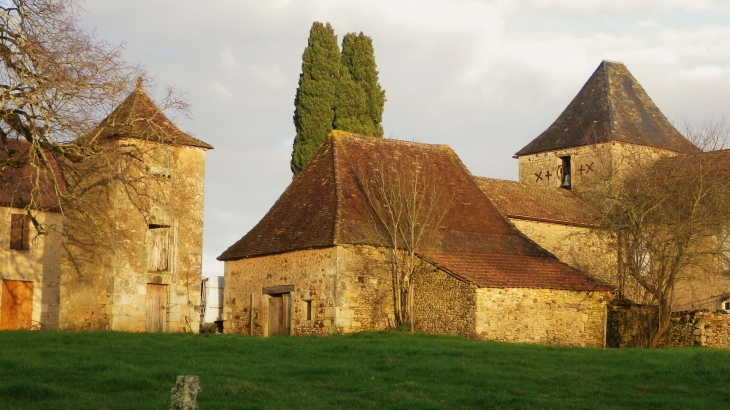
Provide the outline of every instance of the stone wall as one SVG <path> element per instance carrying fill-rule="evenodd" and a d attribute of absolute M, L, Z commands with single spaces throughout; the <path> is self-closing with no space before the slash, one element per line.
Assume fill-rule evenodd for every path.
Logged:
<path fill-rule="evenodd" d="M 677 155 L 674 152 L 657 148 L 618 142 L 601 143 L 533 154 L 519 157 L 519 181 L 529 185 L 534 185 L 559 187 L 561 182 L 558 177 L 562 163 L 561 157 L 571 156 L 571 180 L 572 190 L 579 194 L 593 185 L 598 178 L 605 178 L 610 175 L 618 176 L 634 167 L 653 162 L 662 157 Z"/>
<path fill-rule="evenodd" d="M 262 289 L 275 286 L 293 286 L 291 293 L 291 333 L 297 335 L 345 333 L 367 330 L 382 330 L 394 327 L 392 278 L 387 267 L 387 253 L 382 249 L 369 246 L 343 245 L 323 249 L 288 252 L 284 254 L 242 259 L 225 263 L 224 326 L 225 332 L 268 335 L 268 300 Z M 439 270 L 430 269 L 416 281 L 416 329 L 428 333 L 470 335 L 474 333 L 474 287 Z M 311 303 L 312 320 L 306 320 L 306 302 Z"/>
<path fill-rule="evenodd" d="M 47 330 L 57 330 L 59 323 L 59 295 L 60 267 L 63 221 L 60 213 L 52 212 L 33 212 L 36 219 L 48 232 L 44 235 L 38 236 L 36 231 L 31 228 L 29 239 L 29 250 L 16 250 L 10 249 L 10 228 L 11 214 L 23 214 L 25 210 L 16 208 L 0 207 L 0 287 L 2 280 L 16 280 L 33 282 L 33 296 L 31 317 L 33 328 L 39 328 Z"/>
<path fill-rule="evenodd" d="M 93 329 L 108 329 L 126 331 L 145 331 L 147 314 L 146 303 L 148 284 L 164 285 L 167 301 L 164 311 L 164 331 L 198 331 L 200 287 L 202 276 L 202 234 L 205 152 L 200 148 L 153 143 L 134 139 L 119 139 L 106 144 L 99 156 L 89 158 L 77 167 L 83 176 L 78 185 L 68 187 L 75 196 L 73 207 L 66 212 L 65 225 L 67 236 L 64 245 L 61 287 L 61 328 L 70 330 Z M 150 226 L 169 227 L 168 266 L 166 270 L 149 272 L 147 263 Z"/>
<path fill-rule="evenodd" d="M 587 227 L 510 218 L 510 220 L 519 231 L 564 262 L 599 280 L 615 285 L 617 281 L 617 257 L 610 244 L 607 236 L 600 231 Z"/>
<path fill-rule="evenodd" d="M 562 290 L 536 289 L 518 289 L 482 288 L 476 290 L 476 333 L 480 338 L 506 342 L 513 342 L 602 347 L 605 341 L 606 306 L 611 294 L 607 292 L 582 292 Z"/>
<path fill-rule="evenodd" d="M 662 347 L 702 346 L 716 348 L 730 348 L 730 314 L 722 312 L 694 311 L 692 312 L 675 312 L 672 317 L 669 329 L 662 341 Z"/>
<path fill-rule="evenodd" d="M 341 299 L 335 292 L 337 277 L 337 247 L 289 252 L 284 254 L 272 255 L 224 262 L 224 307 L 223 311 L 224 331 L 228 333 L 239 333 L 268 336 L 268 299 L 262 290 L 267 287 L 287 285 L 293 285 L 294 289 L 291 293 L 291 322 L 292 333 L 301 335 L 334 333 L 338 330 L 335 325 L 335 313 Z M 311 302 L 311 320 L 306 320 L 306 303 Z"/>
<path fill-rule="evenodd" d="M 415 329 L 421 332 L 435 334 L 445 334 L 467 336 L 475 336 L 476 312 L 476 287 L 443 271 L 436 269 L 431 269 L 416 278 L 415 289 L 416 300 L 415 305 Z"/>

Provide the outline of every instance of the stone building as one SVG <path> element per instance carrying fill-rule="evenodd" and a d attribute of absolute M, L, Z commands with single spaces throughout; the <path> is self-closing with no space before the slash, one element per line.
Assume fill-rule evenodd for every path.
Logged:
<path fill-rule="evenodd" d="M 523 235 L 503 217 L 475 182 L 473 177 L 449 147 L 370 138 L 335 132 L 290 185 L 262 220 L 247 234 L 219 257 L 225 264 L 224 320 L 226 332 L 270 335 L 281 333 L 302 335 L 390 328 L 394 324 L 393 288 L 385 244 L 371 234 L 381 228 L 374 210 L 376 205 L 367 187 L 369 181 L 362 169 L 379 169 L 397 164 L 433 173 L 448 198 L 435 240 L 417 252 L 429 268 L 415 278 L 415 328 L 422 332 L 467 335 L 494 340 L 591 346 L 603 346 L 605 338 L 605 313 L 612 289 L 564 263 Z"/>
<path fill-rule="evenodd" d="M 42 179 L 40 186 L 31 184 L 30 179 L 37 167 L 28 166 L 19 170 L 5 163 L 2 172 L 6 183 L 0 190 L 0 256 L 4 266 L 0 273 L 3 289 L 0 311 L 1 328 L 33 328 L 70 330 L 103 329 L 126 331 L 198 331 L 199 297 L 202 269 L 202 238 L 205 153 L 211 146 L 180 131 L 147 96 L 140 81 L 137 88 L 91 133 L 77 140 L 73 148 L 85 151 L 82 162 L 66 163 L 56 173 L 58 185 Z M 22 147 L 0 150 L 0 155 L 22 155 L 24 143 L 16 142 Z M 55 189 L 63 190 L 63 202 L 59 201 Z M 33 221 L 45 234 L 38 235 Z"/>
<path fill-rule="evenodd" d="M 700 150 L 676 130 L 622 63 L 603 61 L 572 101 L 550 127 L 514 155 L 519 160 L 519 182 L 477 178 L 479 185 L 501 211 L 520 231 L 565 262 L 609 283 L 617 284 L 617 256 L 609 244 L 610 238 L 596 228 L 597 214 L 583 199 L 599 179 L 620 178 L 633 168 L 650 166 L 661 160 L 669 167 L 686 155 L 699 154 Z M 675 289 L 674 310 L 708 309 L 717 310 L 730 293 L 730 280 L 720 275 L 700 275 L 695 278 L 678 283 Z M 730 176 L 730 153 L 721 151 L 702 154 L 711 160 L 720 171 Z"/>
<path fill-rule="evenodd" d="M 57 328 L 59 304 L 58 296 L 60 275 L 62 217 L 58 205 L 58 200 L 53 182 L 28 152 L 29 145 L 26 141 L 7 138 L 7 144 L 0 149 L 0 160 L 3 164 L 1 175 L 2 183 L 0 187 L 0 268 L 0 330 L 38 328 L 42 325 L 52 329 Z M 34 222 L 44 227 L 45 235 L 37 235 Z M 25 163 L 23 167 L 12 166 L 15 162 Z M 35 187 L 31 181 L 37 178 L 40 183 Z"/>
<path fill-rule="evenodd" d="M 77 171 L 69 179 L 70 204 L 65 211 L 64 225 L 67 235 L 64 242 L 60 291 L 60 328 L 69 330 L 92 329 L 106 329 L 126 331 L 197 331 L 199 319 L 199 296 L 202 273 L 203 204 L 205 153 L 211 146 L 182 132 L 164 115 L 143 90 L 141 83 L 92 133 L 80 139 L 79 145 L 95 152 L 73 168 Z"/>

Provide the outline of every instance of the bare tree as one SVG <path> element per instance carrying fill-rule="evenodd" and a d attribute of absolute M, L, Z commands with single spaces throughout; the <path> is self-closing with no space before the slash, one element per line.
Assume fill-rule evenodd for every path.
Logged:
<path fill-rule="evenodd" d="M 10 0 L 0 3 L 0 141 L 4 151 L 1 167 L 32 168 L 35 177 L 27 179 L 31 182 L 32 193 L 27 196 L 27 209 L 44 209 L 48 205 L 40 202 L 38 191 L 51 189 L 56 197 L 63 199 L 66 194 L 63 181 L 67 165 L 93 153 L 73 143 L 76 138 L 90 131 L 98 122 L 132 88 L 134 79 L 143 73 L 140 67 L 126 63 L 122 57 L 122 46 L 109 44 L 96 39 L 93 32 L 87 32 L 80 28 L 78 14 L 80 10 L 75 0 Z"/>
<path fill-rule="evenodd" d="M 418 256 L 419 252 L 432 248 L 438 244 L 440 225 L 451 205 L 451 198 L 446 191 L 447 183 L 426 155 L 420 153 L 406 158 L 395 157 L 391 163 L 382 161 L 356 171 L 358 182 L 372 211 L 371 215 L 374 229 L 366 233 L 368 242 L 384 246 L 387 251 L 388 262 L 393 284 L 393 301 L 396 326 L 409 325 L 413 332 L 416 319 L 414 314 L 415 278 L 432 268 L 428 263 Z"/>
<path fill-rule="evenodd" d="M 659 311 L 651 333 L 651 346 L 656 347 L 669 327 L 676 285 L 683 280 L 695 280 L 704 275 L 717 275 L 720 271 L 718 263 L 723 253 L 730 220 L 730 187 L 729 170 L 721 162 L 730 160 L 724 151 L 678 154 L 674 157 L 658 159 L 650 155 L 642 156 L 635 151 L 625 158 L 613 158 L 612 170 L 597 180 L 589 195 L 583 195 L 601 213 L 602 229 L 610 233 L 609 249 L 616 254 L 620 295 L 628 294 L 638 302 L 654 304 Z M 718 148 L 724 146 L 728 135 L 723 121 L 715 121 L 690 130 L 689 137 L 700 147 Z M 625 168 L 617 173 L 617 161 Z M 634 292 L 626 291 L 633 286 Z"/>

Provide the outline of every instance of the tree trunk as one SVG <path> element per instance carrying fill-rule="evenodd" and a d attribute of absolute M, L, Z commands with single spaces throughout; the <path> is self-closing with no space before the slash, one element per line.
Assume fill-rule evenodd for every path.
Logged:
<path fill-rule="evenodd" d="M 650 348 L 657 348 L 662 339 L 662 338 L 667 331 L 669 327 L 671 319 L 671 306 L 664 297 L 658 300 L 657 322 L 657 326 L 652 335 L 650 343 Z"/>

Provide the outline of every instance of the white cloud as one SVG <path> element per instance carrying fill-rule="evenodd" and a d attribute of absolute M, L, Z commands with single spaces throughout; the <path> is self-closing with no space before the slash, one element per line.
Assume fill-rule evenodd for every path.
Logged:
<path fill-rule="evenodd" d="M 210 91 L 222 100 L 225 101 L 231 101 L 233 98 L 233 94 L 230 89 L 225 86 L 217 81 L 213 81 L 210 85 Z"/>

